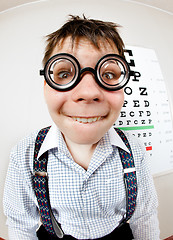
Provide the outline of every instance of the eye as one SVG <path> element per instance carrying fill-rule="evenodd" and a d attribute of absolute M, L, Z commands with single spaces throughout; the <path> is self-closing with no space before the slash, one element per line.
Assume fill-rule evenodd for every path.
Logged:
<path fill-rule="evenodd" d="M 111 80 L 116 78 L 115 74 L 110 72 L 105 72 L 107 73 L 102 74 L 102 78 L 104 79 Z"/>
<path fill-rule="evenodd" d="M 67 71 L 62 71 L 60 72 L 56 75 L 60 78 L 65 79 L 69 77 L 70 77 L 71 73 Z"/>
<path fill-rule="evenodd" d="M 66 69 L 62 70 L 64 69 L 58 69 L 58 70 L 57 72 L 57 68 L 55 72 L 54 70 L 53 77 L 53 81 L 58 84 L 62 85 L 67 84 L 72 80 L 74 76 L 72 72 Z"/>

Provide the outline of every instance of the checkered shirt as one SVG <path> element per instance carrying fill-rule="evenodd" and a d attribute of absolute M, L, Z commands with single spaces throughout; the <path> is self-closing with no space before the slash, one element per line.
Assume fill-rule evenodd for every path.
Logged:
<path fill-rule="evenodd" d="M 126 211 L 126 206 L 125 189 L 123 175 L 123 169 L 119 155 L 117 146 L 122 148 L 126 151 L 128 151 L 123 142 L 113 128 L 100 140 L 93 155 L 87 171 L 74 162 L 68 150 L 61 133 L 55 126 L 52 126 L 40 150 L 39 156 L 49 149 L 48 171 L 50 200 L 53 213 L 60 224 L 65 234 L 69 234 L 78 239 L 96 239 L 105 236 L 114 230 L 118 225 Z M 37 239 L 36 232 L 39 222 L 39 213 L 37 200 L 33 188 L 33 157 L 35 141 L 38 131 L 21 140 L 13 149 L 11 153 L 11 158 L 7 174 L 4 195 L 4 211 L 7 218 L 7 222 L 10 240 L 33 240 Z M 159 240 L 159 229 L 157 215 L 157 197 L 150 171 L 148 159 L 142 146 L 130 135 L 126 134 L 132 149 L 134 158 L 137 176 L 138 193 L 136 209 L 129 223 L 135 239 L 146 240 Z"/>

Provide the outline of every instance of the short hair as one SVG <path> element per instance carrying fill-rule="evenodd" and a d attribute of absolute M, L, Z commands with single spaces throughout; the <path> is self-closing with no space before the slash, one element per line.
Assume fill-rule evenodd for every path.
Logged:
<path fill-rule="evenodd" d="M 107 22 L 99 20 L 89 19 L 87 19 L 83 14 L 83 18 L 76 16 L 70 15 L 70 18 L 61 28 L 54 32 L 46 36 L 47 40 L 46 41 L 47 43 L 43 60 L 44 67 L 47 61 L 50 57 L 52 53 L 52 52 L 57 45 L 66 38 L 70 36 L 72 40 L 72 47 L 74 43 L 74 42 L 77 38 L 84 37 L 88 40 L 91 41 L 92 44 L 99 49 L 99 44 L 100 40 L 107 41 L 111 46 L 112 42 L 117 48 L 120 55 L 120 56 L 124 57 L 124 45 L 123 41 L 118 32 L 117 28 L 120 27 L 118 24 L 111 22 Z"/>

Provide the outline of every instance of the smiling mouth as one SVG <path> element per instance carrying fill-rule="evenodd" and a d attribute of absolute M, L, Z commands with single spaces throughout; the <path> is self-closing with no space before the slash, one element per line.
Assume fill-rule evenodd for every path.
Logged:
<path fill-rule="evenodd" d="M 72 117 L 72 119 L 80 123 L 91 123 L 99 121 L 99 120 L 103 118 L 99 116 L 100 117 L 83 118 L 85 117 Z"/>

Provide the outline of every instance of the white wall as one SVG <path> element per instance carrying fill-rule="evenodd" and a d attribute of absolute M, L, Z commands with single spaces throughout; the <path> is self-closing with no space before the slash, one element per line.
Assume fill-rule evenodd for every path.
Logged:
<path fill-rule="evenodd" d="M 173 16 L 161 11 L 127 1 L 119 0 L 89 0 L 85 1 L 79 0 L 51 0 L 47 1 L 41 1 L 29 4 L 0 13 L 0 93 L 1 115 L 0 121 L 1 125 L 1 135 L 0 142 L 1 154 L 0 163 L 1 167 L 0 172 L 0 202 L 0 237 L 7 238 L 7 229 L 5 226 L 5 219 L 2 208 L 2 199 L 4 182 L 9 159 L 10 148 L 20 139 L 25 135 L 34 130 L 51 123 L 44 101 L 42 91 L 43 81 L 38 72 L 41 66 L 41 62 L 44 48 L 44 41 L 43 36 L 55 30 L 63 24 L 69 14 L 84 14 L 88 17 L 97 18 L 108 21 L 113 21 L 118 23 L 124 27 L 119 30 L 127 45 L 135 45 L 154 49 L 158 57 L 170 98 L 170 103 L 172 103 L 171 94 L 173 94 L 173 83 L 172 79 L 173 33 L 172 29 L 173 23 Z M 172 219 L 167 219 L 168 225 L 168 229 L 166 233 L 161 225 L 162 239 L 173 233 L 171 225 Z M 160 195 L 161 193 L 158 184 L 157 189 Z"/>

